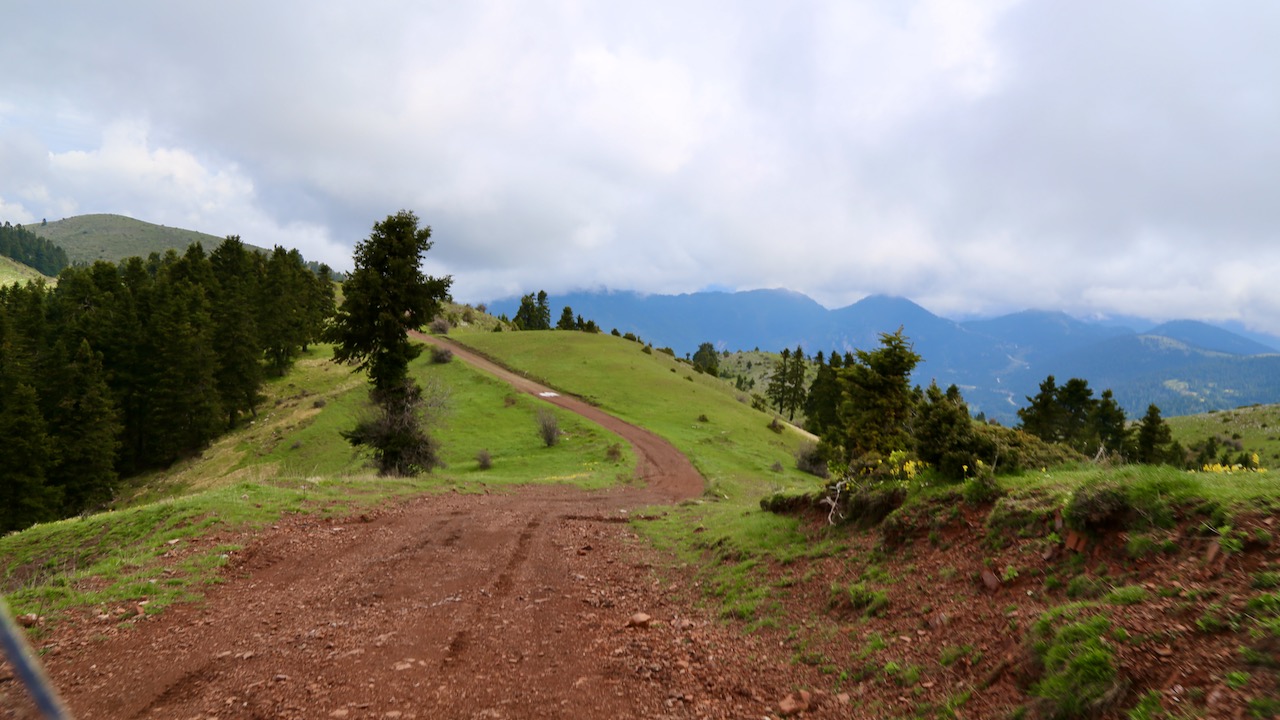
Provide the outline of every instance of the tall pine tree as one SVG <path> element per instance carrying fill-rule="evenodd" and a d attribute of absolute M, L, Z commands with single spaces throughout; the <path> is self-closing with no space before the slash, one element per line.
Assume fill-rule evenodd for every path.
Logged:
<path fill-rule="evenodd" d="M 102 505 L 114 496 L 117 478 L 115 463 L 120 443 L 118 437 L 121 430 L 118 415 L 105 380 L 101 355 L 93 351 L 87 340 L 81 340 L 56 389 L 61 395 L 51 418 L 56 434 L 57 461 L 49 472 L 49 482 L 61 488 L 64 514 L 73 514 Z"/>
<path fill-rule="evenodd" d="M 4 451 L 0 453 L 0 532 L 7 532 L 58 517 L 61 501 L 59 490 L 47 482 L 47 472 L 56 460 L 56 448 L 40 410 L 35 389 L 27 384 L 21 383 L 16 385 L 0 405 L 0 437 L 4 438 Z"/>
<path fill-rule="evenodd" d="M 211 255 L 211 265 L 216 282 L 211 309 L 214 344 L 217 357 L 216 385 L 221 406 L 225 414 L 228 427 L 234 427 L 242 413 L 256 415 L 256 407 L 263 397 L 260 391 L 264 380 L 263 351 L 257 328 L 257 315 L 254 311 L 254 300 L 260 296 L 260 261 L 257 255 L 247 250 L 238 236 L 228 236 Z"/>
<path fill-rule="evenodd" d="M 447 300 L 452 279 L 425 276 L 421 270 L 422 256 L 432 247 L 430 227 L 420 227 L 416 214 L 403 210 L 374 225 L 369 237 L 355 247 L 355 268 L 344 284 L 344 300 L 327 337 L 335 343 L 334 361 L 352 364 L 367 373 L 373 386 L 371 397 L 379 414 L 374 418 L 362 421 L 353 430 L 342 433 L 353 445 L 371 447 L 380 474 L 410 475 L 439 465 L 438 451 L 421 423 L 421 389 L 408 373 L 409 363 L 421 353 L 421 346 L 409 342 L 408 330 L 418 328 L 438 314 L 441 304 Z"/>

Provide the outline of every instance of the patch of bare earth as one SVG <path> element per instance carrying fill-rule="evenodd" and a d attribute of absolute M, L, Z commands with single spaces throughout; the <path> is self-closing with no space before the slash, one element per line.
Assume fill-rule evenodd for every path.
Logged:
<path fill-rule="evenodd" d="M 813 673 L 782 660 L 772 646 L 709 620 L 679 581 L 658 580 L 652 554 L 625 522 L 626 493 L 587 493 L 571 489 L 529 489 L 510 494 L 427 496 L 341 523 L 299 516 L 262 531 L 226 565 L 224 583 L 212 589 L 204 602 L 122 622 L 114 610 L 99 620 L 96 609 L 57 625 L 42 644 L 48 671 L 78 718 L 551 718 L 758 717 Z M 36 717 L 12 679 L 3 683 L 7 717 Z"/>

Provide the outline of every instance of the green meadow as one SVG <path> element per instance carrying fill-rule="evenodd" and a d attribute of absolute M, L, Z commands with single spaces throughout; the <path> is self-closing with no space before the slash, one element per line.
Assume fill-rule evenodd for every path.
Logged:
<path fill-rule="evenodd" d="M 0 538 L 0 579 L 15 611 L 54 615 L 68 609 L 147 597 L 152 612 L 173 601 L 198 598 L 200 586 L 217 580 L 217 569 L 233 546 L 204 547 L 184 560 L 179 572 L 163 575 L 155 559 L 191 537 L 224 530 L 241 530 L 269 524 L 287 513 L 312 512 L 340 516 L 398 497 L 449 490 L 472 491 L 533 483 L 561 483 L 591 489 L 631 480 L 635 455 L 621 439 L 594 424 L 528 396 L 516 394 L 509 387 L 456 361 L 432 365 L 426 352 L 411 368 L 434 402 L 433 434 L 440 443 L 446 467 L 415 479 L 376 477 L 360 454 L 339 436 L 367 407 L 365 378 L 331 362 L 331 347 L 314 345 L 287 376 L 269 382 L 268 396 L 253 423 L 225 436 L 199 456 L 129 481 L 111 511 L 41 525 Z M 562 436 L 554 447 L 546 447 L 538 433 L 536 414 L 543 407 L 555 412 Z M 476 456 L 487 451 L 492 467 L 482 470 Z"/>
<path fill-rule="evenodd" d="M 0 285 L 19 284 L 44 278 L 47 283 L 51 280 L 32 268 L 21 264 L 7 257 L 0 256 Z"/>

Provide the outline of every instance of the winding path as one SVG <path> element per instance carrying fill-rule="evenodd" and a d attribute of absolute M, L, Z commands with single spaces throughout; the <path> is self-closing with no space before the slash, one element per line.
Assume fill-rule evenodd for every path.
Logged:
<path fill-rule="evenodd" d="M 768 660 L 770 653 L 708 621 L 695 607 L 698 592 L 677 576 L 662 577 L 654 551 L 636 536 L 627 519 L 636 508 L 695 497 L 703 481 L 688 460 L 664 440 L 570 396 L 558 395 L 447 340 L 425 339 L 450 346 L 456 357 L 608 428 L 636 446 L 641 483 L 594 493 L 566 487 L 530 487 L 504 493 L 427 495 L 346 520 L 296 515 L 250 536 L 212 537 L 168 549 L 165 562 L 176 564 L 219 543 L 244 544 L 229 560 L 222 584 L 209 588 L 202 603 L 169 607 L 162 614 L 122 621 L 135 608 L 101 607 L 57 626 L 44 645 L 47 669 L 78 718 L 580 718 L 739 717 L 747 706 L 761 707 L 756 691 L 781 693 L 787 680 Z M 8 717 L 36 717 L 13 685 L 0 683 L 0 706 Z"/>
<path fill-rule="evenodd" d="M 621 420 L 578 398 L 561 394 L 547 387 L 516 373 L 449 339 L 415 332 L 410 334 L 417 340 L 449 349 L 457 357 L 471 365 L 506 382 L 519 391 L 538 396 L 550 403 L 579 414 L 626 439 L 635 448 L 638 458 L 636 472 L 638 478 L 644 481 L 644 489 L 653 502 L 671 503 L 698 496 L 703 491 L 703 479 L 688 459 L 667 441 L 647 430 Z"/>

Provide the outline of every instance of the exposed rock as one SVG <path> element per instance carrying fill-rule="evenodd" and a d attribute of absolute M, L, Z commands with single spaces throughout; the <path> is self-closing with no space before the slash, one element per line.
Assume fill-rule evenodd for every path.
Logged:
<path fill-rule="evenodd" d="M 995 591 L 1001 587 L 1001 580 L 989 569 L 984 569 L 981 574 L 982 580 L 988 590 Z"/>
<path fill-rule="evenodd" d="M 783 717 L 793 716 L 809 709 L 810 694 L 806 691 L 800 691 L 798 698 L 796 694 L 789 694 L 780 701 L 778 705 L 778 714 Z"/>
<path fill-rule="evenodd" d="M 642 629 L 648 629 L 652 622 L 652 616 L 642 612 L 636 612 L 628 621 L 627 626 Z"/>

